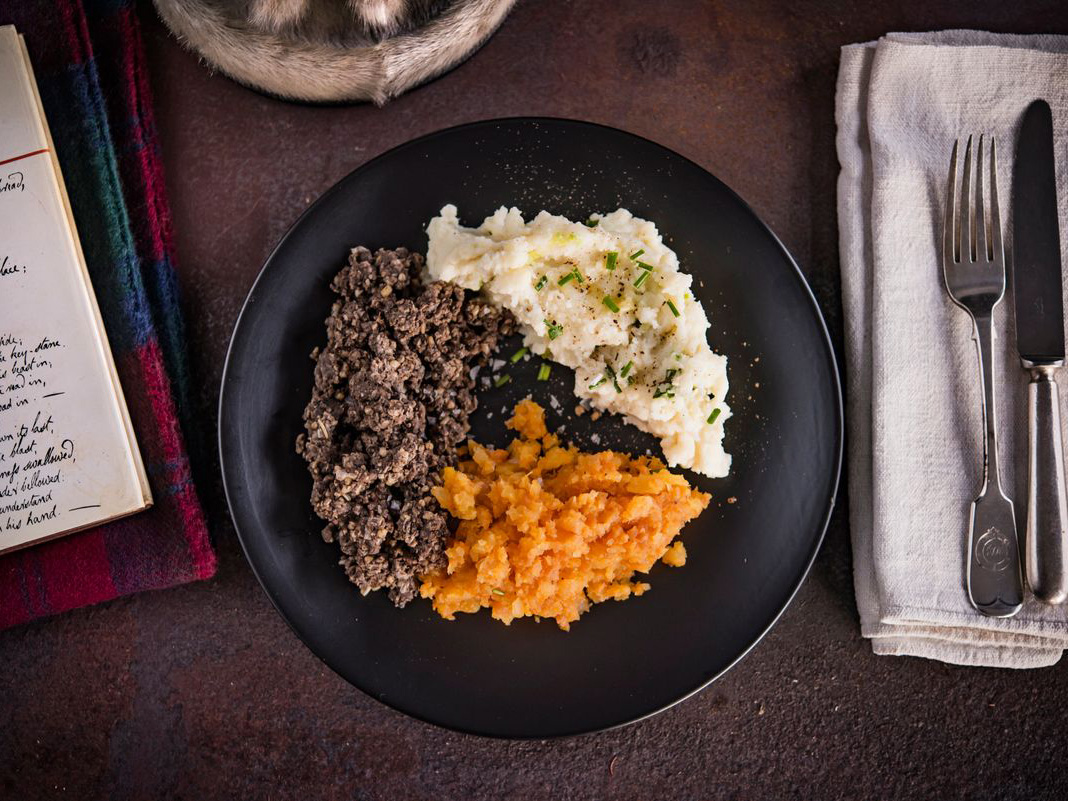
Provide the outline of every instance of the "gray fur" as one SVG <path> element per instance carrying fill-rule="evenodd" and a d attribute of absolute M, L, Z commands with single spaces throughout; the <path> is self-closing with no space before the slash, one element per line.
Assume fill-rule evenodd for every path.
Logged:
<path fill-rule="evenodd" d="M 242 83 L 287 99 L 316 102 L 369 101 L 379 104 L 451 68 L 480 46 L 504 19 L 516 0 L 154 0 L 158 13 L 182 44 L 202 56 L 209 64 Z"/>

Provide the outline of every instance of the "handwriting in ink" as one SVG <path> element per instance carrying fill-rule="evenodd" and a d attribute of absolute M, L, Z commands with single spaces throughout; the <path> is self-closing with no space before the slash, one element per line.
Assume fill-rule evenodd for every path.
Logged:
<path fill-rule="evenodd" d="M 0 278 L 21 273 L 25 273 L 27 269 L 25 265 L 21 265 L 17 263 L 6 254 L 0 260 Z"/>
<path fill-rule="evenodd" d="M 25 191 L 25 182 L 23 173 L 19 171 L 14 171 L 6 175 L 6 177 L 0 177 L 0 193 L 17 192 L 21 193 Z"/>

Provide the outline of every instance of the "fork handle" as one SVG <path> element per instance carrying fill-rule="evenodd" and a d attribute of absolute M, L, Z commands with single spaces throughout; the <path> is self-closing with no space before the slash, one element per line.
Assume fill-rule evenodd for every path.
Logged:
<path fill-rule="evenodd" d="M 995 617 L 1010 617 L 1020 610 L 1023 600 L 1023 583 L 1020 553 L 1013 505 L 1001 489 L 998 452 L 994 374 L 995 370 L 993 344 L 994 331 L 991 313 L 973 316 L 983 390 L 982 401 L 982 415 L 986 436 L 984 440 L 983 485 L 979 497 L 972 503 L 966 580 L 969 599 L 982 614 Z"/>
<path fill-rule="evenodd" d="M 1036 598 L 1048 604 L 1061 604 L 1068 600 L 1068 500 L 1066 493 L 1059 401 L 1054 365 L 1030 366 L 1028 430 L 1029 450 L 1027 520 L 1025 534 L 1025 559 L 1027 579 Z"/>

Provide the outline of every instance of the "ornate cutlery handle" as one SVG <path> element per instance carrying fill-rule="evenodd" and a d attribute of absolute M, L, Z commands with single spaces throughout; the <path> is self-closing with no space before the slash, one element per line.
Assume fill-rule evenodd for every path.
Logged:
<path fill-rule="evenodd" d="M 992 315 L 973 316 L 979 357 L 982 388 L 982 414 L 985 431 L 984 450 L 983 489 L 971 508 L 967 570 L 967 589 L 971 603 L 984 615 L 995 617 L 1008 617 L 1017 613 L 1022 606 L 1023 592 L 1020 558 L 1013 505 L 1003 492 L 1000 485 L 994 385 L 993 334 Z"/>
<path fill-rule="evenodd" d="M 1065 545 L 1068 534 L 1068 499 L 1066 493 L 1058 390 L 1053 366 L 1029 366 L 1031 377 L 1028 393 L 1029 401 L 1028 425 L 1029 447 L 1027 521 L 1025 535 L 1026 576 L 1036 598 L 1048 604 L 1062 604 L 1068 597 L 1068 550 Z"/>
<path fill-rule="evenodd" d="M 972 506 L 967 574 L 969 596 L 973 605 L 985 615 L 993 617 L 1010 617 L 1018 612 L 1024 602 L 1013 508 L 1011 503 L 997 492 L 976 499 Z"/>

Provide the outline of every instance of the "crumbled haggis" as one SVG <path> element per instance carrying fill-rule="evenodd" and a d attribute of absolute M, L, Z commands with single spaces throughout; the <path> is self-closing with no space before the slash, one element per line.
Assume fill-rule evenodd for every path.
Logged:
<path fill-rule="evenodd" d="M 304 412 L 305 432 L 298 437 L 297 450 L 307 462 L 313 480 L 312 503 L 316 514 L 328 523 L 321 534 L 326 541 L 340 543 L 342 565 L 350 580 L 364 593 L 383 588 L 398 607 L 407 603 L 418 592 L 418 576 L 445 564 L 446 514 L 429 494 L 441 469 L 456 462 L 456 447 L 469 431 L 468 415 L 476 408 L 474 366 L 488 362 L 500 338 L 514 332 L 514 318 L 448 282 L 421 283 L 422 255 L 403 249 L 370 251 L 363 247 L 352 250 L 348 264 L 334 277 L 331 287 L 338 297 L 326 322 L 327 345 L 313 351 L 315 381 L 312 397 Z"/>

